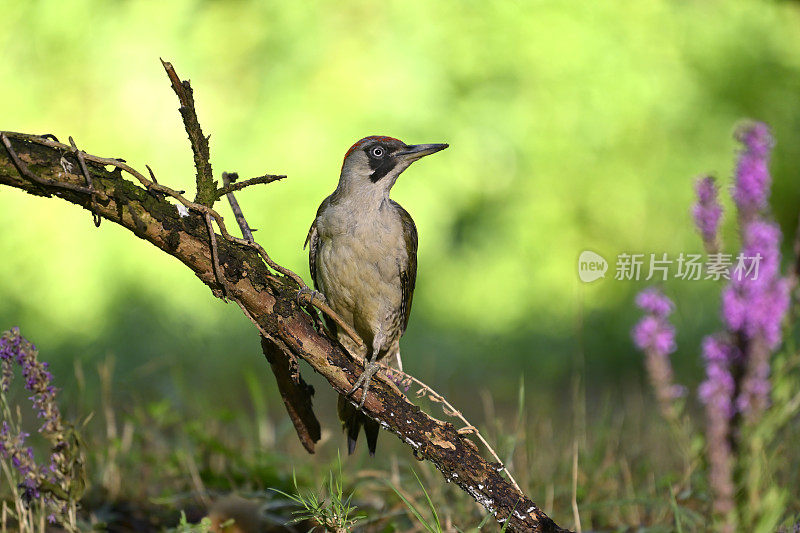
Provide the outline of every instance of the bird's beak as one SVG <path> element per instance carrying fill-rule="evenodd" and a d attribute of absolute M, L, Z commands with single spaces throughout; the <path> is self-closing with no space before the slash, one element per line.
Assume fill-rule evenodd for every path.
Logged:
<path fill-rule="evenodd" d="M 397 156 L 411 162 L 415 161 L 423 157 L 437 152 L 449 147 L 449 144 L 429 144 L 409 145 L 405 146 L 402 150 L 396 153 Z"/>

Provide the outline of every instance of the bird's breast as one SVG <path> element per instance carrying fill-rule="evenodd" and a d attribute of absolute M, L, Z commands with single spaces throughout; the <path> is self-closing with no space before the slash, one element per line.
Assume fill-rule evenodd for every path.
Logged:
<path fill-rule="evenodd" d="M 401 305 L 402 295 L 400 273 L 408 260 L 403 233 L 402 221 L 388 213 L 355 214 L 332 209 L 318 219 L 319 245 L 316 262 L 318 283 L 332 307 L 358 329 L 359 323 L 374 331 L 382 324 L 395 321 L 397 312 Z"/>

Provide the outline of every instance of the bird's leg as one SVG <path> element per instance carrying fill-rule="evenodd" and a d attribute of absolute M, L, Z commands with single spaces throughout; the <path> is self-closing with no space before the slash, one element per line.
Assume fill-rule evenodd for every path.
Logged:
<path fill-rule="evenodd" d="M 373 340 L 371 352 L 365 362 L 365 366 L 364 370 L 347 396 L 351 396 L 358 388 L 363 387 L 363 392 L 358 405 L 359 410 L 363 408 L 369 389 L 372 377 L 378 372 L 380 366 L 377 362 L 377 356 L 380 351 L 380 347 L 383 343 L 383 335 L 376 335 Z"/>
<path fill-rule="evenodd" d="M 362 372 L 353 388 L 348 395 L 352 395 L 358 388 L 363 387 L 363 392 L 357 407 L 359 410 L 363 408 L 368 392 L 372 377 L 377 373 L 380 368 L 380 364 L 371 359 L 366 362 L 364 371 Z"/>

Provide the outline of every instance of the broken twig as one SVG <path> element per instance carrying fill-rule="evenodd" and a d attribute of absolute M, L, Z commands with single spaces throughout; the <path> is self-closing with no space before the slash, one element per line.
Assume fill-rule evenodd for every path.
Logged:
<path fill-rule="evenodd" d="M 217 184 L 213 179 L 208 138 L 203 134 L 194 105 L 193 93 L 189 80 L 180 80 L 171 63 L 160 60 L 170 80 L 173 89 L 178 97 L 180 104 L 179 111 L 182 117 L 185 128 L 189 138 L 193 154 L 196 171 L 196 182 L 197 190 L 195 202 L 210 207 L 219 196 L 216 196 Z"/>

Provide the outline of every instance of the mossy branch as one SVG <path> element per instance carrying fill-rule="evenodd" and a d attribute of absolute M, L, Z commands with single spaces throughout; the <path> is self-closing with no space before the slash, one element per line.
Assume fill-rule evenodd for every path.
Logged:
<path fill-rule="evenodd" d="M 178 97 L 180 104 L 179 111 L 182 117 L 185 128 L 189 138 L 193 154 L 196 171 L 196 193 L 195 202 L 212 208 L 214 202 L 222 195 L 217 195 L 217 183 L 213 178 L 208 138 L 203 134 L 194 105 L 193 92 L 189 80 L 181 80 L 175 71 L 171 63 L 160 60 L 170 80 L 173 89 Z"/>
<path fill-rule="evenodd" d="M 211 166 L 198 165 L 198 202 L 190 202 L 178 192 L 145 176 L 118 159 L 97 157 L 42 136 L 0 131 L 0 183 L 41 197 L 55 196 L 91 211 L 96 216 L 114 222 L 184 263 L 217 296 L 235 301 L 264 337 L 272 342 L 268 348 L 286 359 L 277 360 L 286 376 L 285 385 L 291 380 L 298 387 L 298 402 L 286 409 L 296 408 L 295 425 L 309 452 L 319 434 L 310 407 L 310 392 L 295 375 L 295 359 L 302 359 L 327 380 L 334 392 L 347 395 L 364 368 L 318 325 L 301 303 L 297 293 L 307 286 L 298 275 L 274 262 L 259 244 L 230 235 L 221 216 L 210 207 L 219 190 L 210 178 Z M 391 381 L 378 374 L 374 380 L 362 411 L 411 447 L 416 457 L 432 461 L 446 480 L 454 482 L 494 515 L 507 531 L 564 532 L 522 492 L 501 475 L 503 464 L 486 461 L 472 441 L 449 422 L 437 421 L 408 400 Z M 185 111 L 184 98 L 191 98 L 187 83 L 169 75 Z M 194 147 L 207 156 L 207 140 L 197 126 L 196 139 L 186 126 Z M 328 306 L 312 297 L 310 303 L 335 320 L 342 321 Z M 134 178 L 138 184 L 123 178 L 123 171 Z M 351 400 L 357 402 L 363 392 L 359 390 Z M 202 202 L 204 193 L 212 200 L 207 204 Z M 168 74 L 175 71 L 165 63 Z"/>
<path fill-rule="evenodd" d="M 297 301 L 298 285 L 292 276 L 276 275 L 262 253 L 251 244 L 228 234 L 221 217 L 207 207 L 189 202 L 172 189 L 153 182 L 118 160 L 84 154 L 84 158 L 93 183 L 92 190 L 87 187 L 77 158 L 71 147 L 38 136 L 0 132 L 4 149 L 0 147 L 0 183 L 40 196 L 57 196 L 122 226 L 181 261 L 218 295 L 224 295 L 238 303 L 266 338 L 273 339 L 293 357 L 302 358 L 340 394 L 348 393 L 363 369 L 362 363 L 351 358 L 337 342 L 315 328 L 314 322 Z M 431 460 L 446 479 L 457 484 L 491 512 L 502 523 L 508 522 L 508 531 L 564 532 L 528 498 L 501 475 L 502 465 L 485 460 L 471 441 L 451 424 L 434 419 L 409 401 L 392 382 L 380 376 L 375 378 L 363 411 L 411 447 L 418 458 Z M 208 223 L 212 219 L 223 233 L 210 238 Z M 182 212 L 166 199 L 171 195 L 188 208 Z M 136 178 L 143 187 L 123 178 L 123 170 Z M 115 165 L 114 171 L 107 170 L 104 165 Z M 360 400 L 360 390 L 352 400 Z"/>

